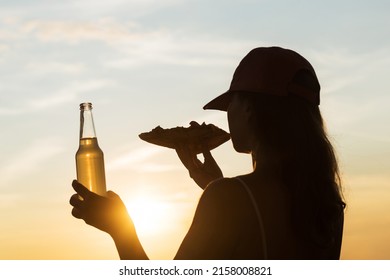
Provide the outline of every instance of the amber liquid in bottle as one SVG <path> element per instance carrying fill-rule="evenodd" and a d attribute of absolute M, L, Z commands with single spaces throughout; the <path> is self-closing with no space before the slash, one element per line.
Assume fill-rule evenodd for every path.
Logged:
<path fill-rule="evenodd" d="M 92 191 L 100 195 L 105 195 L 106 193 L 105 171 L 104 164 L 104 156 L 102 151 L 99 147 L 97 142 L 97 138 L 85 138 L 80 140 L 79 148 L 76 155 L 77 180 L 91 191 Z"/>
<path fill-rule="evenodd" d="M 76 154 L 76 158 L 77 180 L 91 191 L 103 196 L 106 195 L 106 186 L 104 162 L 104 155 L 98 144 L 94 127 L 92 115 L 92 103 L 82 103 L 80 106 L 81 113 L 80 118 L 80 135 L 79 148 Z"/>

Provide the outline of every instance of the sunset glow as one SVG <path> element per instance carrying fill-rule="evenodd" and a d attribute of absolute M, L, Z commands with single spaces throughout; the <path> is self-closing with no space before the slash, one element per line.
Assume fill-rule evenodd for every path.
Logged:
<path fill-rule="evenodd" d="M 140 1 L 108 0 L 22 1 L 1 1 L 0 13 L 0 259 L 118 259 L 115 245 L 108 234 L 98 230 L 71 216 L 70 196 L 74 193 L 70 183 L 76 178 L 75 154 L 79 144 L 79 103 L 90 102 L 94 105 L 94 119 L 99 146 L 104 152 L 107 188 L 116 192 L 123 200 L 136 226 L 138 235 L 151 259 L 172 259 L 190 225 L 202 190 L 194 183 L 173 150 L 153 145 L 140 140 L 138 135 L 159 125 L 163 127 L 188 126 L 190 121 L 212 123 L 228 131 L 226 112 L 206 112 L 201 108 L 210 100 L 228 89 L 234 70 L 242 57 L 255 47 L 276 45 L 293 49 L 305 56 L 314 66 L 321 85 L 321 109 L 329 135 L 338 155 L 347 205 L 341 259 L 390 259 L 390 98 L 389 91 L 390 47 L 390 1 L 375 0 L 369 1 L 254 1 L 158 0 Z M 225 176 L 230 177 L 250 172 L 251 162 L 248 155 L 236 154 L 230 141 L 212 151 Z"/>
<path fill-rule="evenodd" d="M 126 204 L 129 212 L 134 222 L 137 229 L 138 234 L 141 236 L 150 234 L 150 233 L 162 231 L 167 226 L 165 223 L 170 214 L 171 207 L 168 203 L 159 202 L 155 197 L 143 195 L 128 200 Z"/>

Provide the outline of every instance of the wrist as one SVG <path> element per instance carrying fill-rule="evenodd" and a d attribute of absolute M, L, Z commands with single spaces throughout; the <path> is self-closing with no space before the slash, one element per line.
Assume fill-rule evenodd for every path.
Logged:
<path fill-rule="evenodd" d="M 138 259 L 138 260 L 142 259 L 146 260 L 148 258 L 144 250 L 136 233 L 135 228 L 133 224 L 130 219 L 130 222 L 125 224 L 120 228 L 110 234 L 113 239 L 117 249 L 120 259 L 133 260 Z"/>
<path fill-rule="evenodd" d="M 114 241 L 118 239 L 119 240 L 123 239 L 127 237 L 128 238 L 134 234 L 135 230 L 134 226 L 132 222 L 129 217 L 126 219 L 121 219 L 115 223 L 115 225 L 109 233 L 110 235 L 114 240 Z"/>

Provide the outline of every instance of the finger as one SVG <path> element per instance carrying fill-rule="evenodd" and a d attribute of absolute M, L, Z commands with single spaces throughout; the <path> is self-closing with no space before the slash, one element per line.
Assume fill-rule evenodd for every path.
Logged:
<path fill-rule="evenodd" d="M 176 148 L 177 155 L 185 167 L 189 170 L 194 168 L 194 157 L 197 157 L 193 155 L 188 147 L 183 147 L 185 146 L 181 145 Z"/>
<path fill-rule="evenodd" d="M 202 153 L 204 158 L 204 162 L 208 164 L 217 164 L 214 158 L 211 153 L 211 151 L 207 148 L 206 148 L 202 150 Z"/>
<path fill-rule="evenodd" d="M 179 145 L 175 147 L 175 150 L 179 158 L 183 164 L 184 165 L 186 166 L 187 164 L 187 160 L 188 162 L 186 155 L 186 154 L 183 147 L 180 145 Z"/>
<path fill-rule="evenodd" d="M 119 195 L 114 192 L 110 190 L 108 192 L 107 190 L 107 194 L 106 192 L 108 198 L 110 198 L 115 199 L 120 198 Z"/>
<path fill-rule="evenodd" d="M 72 185 L 72 186 L 77 193 L 83 198 L 86 198 L 92 195 L 93 193 L 90 191 L 84 186 L 76 180 L 73 180 Z"/>
<path fill-rule="evenodd" d="M 211 152 L 207 146 L 202 146 L 202 153 L 205 159 L 209 159 L 214 157 L 212 155 Z"/>
<path fill-rule="evenodd" d="M 193 166 L 192 167 L 193 169 L 197 169 L 202 168 L 203 164 L 198 158 L 195 154 L 194 157 L 192 159 Z"/>
<path fill-rule="evenodd" d="M 79 195 L 77 194 L 75 194 L 71 196 L 69 203 L 73 206 L 77 208 L 79 208 L 82 202 L 82 201 Z"/>
<path fill-rule="evenodd" d="M 82 219 L 83 217 L 82 213 L 79 209 L 75 208 L 73 208 L 71 214 L 72 212 L 72 216 L 76 217 L 74 218 Z"/>

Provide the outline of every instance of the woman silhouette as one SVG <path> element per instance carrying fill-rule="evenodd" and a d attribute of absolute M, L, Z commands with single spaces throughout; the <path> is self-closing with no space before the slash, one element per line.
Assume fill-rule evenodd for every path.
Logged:
<path fill-rule="evenodd" d="M 314 70 L 307 60 L 294 51 L 277 47 L 254 49 L 245 56 L 235 71 L 229 90 L 208 103 L 204 108 L 227 111 L 229 128 L 234 148 L 237 152 L 252 154 L 253 173 L 225 179 L 209 150 L 203 151 L 204 162 L 199 161 L 187 146 L 177 147 L 177 154 L 194 180 L 204 191 L 199 201 L 192 224 L 174 259 L 336 259 L 340 257 L 345 204 L 342 197 L 337 161 L 331 144 L 327 138 L 319 108 L 320 87 Z M 78 194 L 72 196 L 70 202 L 73 207 L 72 215 L 110 234 L 115 242 L 121 259 L 148 259 L 138 239 L 135 228 L 119 196 L 110 191 L 105 198 L 90 192 L 75 180 L 72 185 Z"/>

